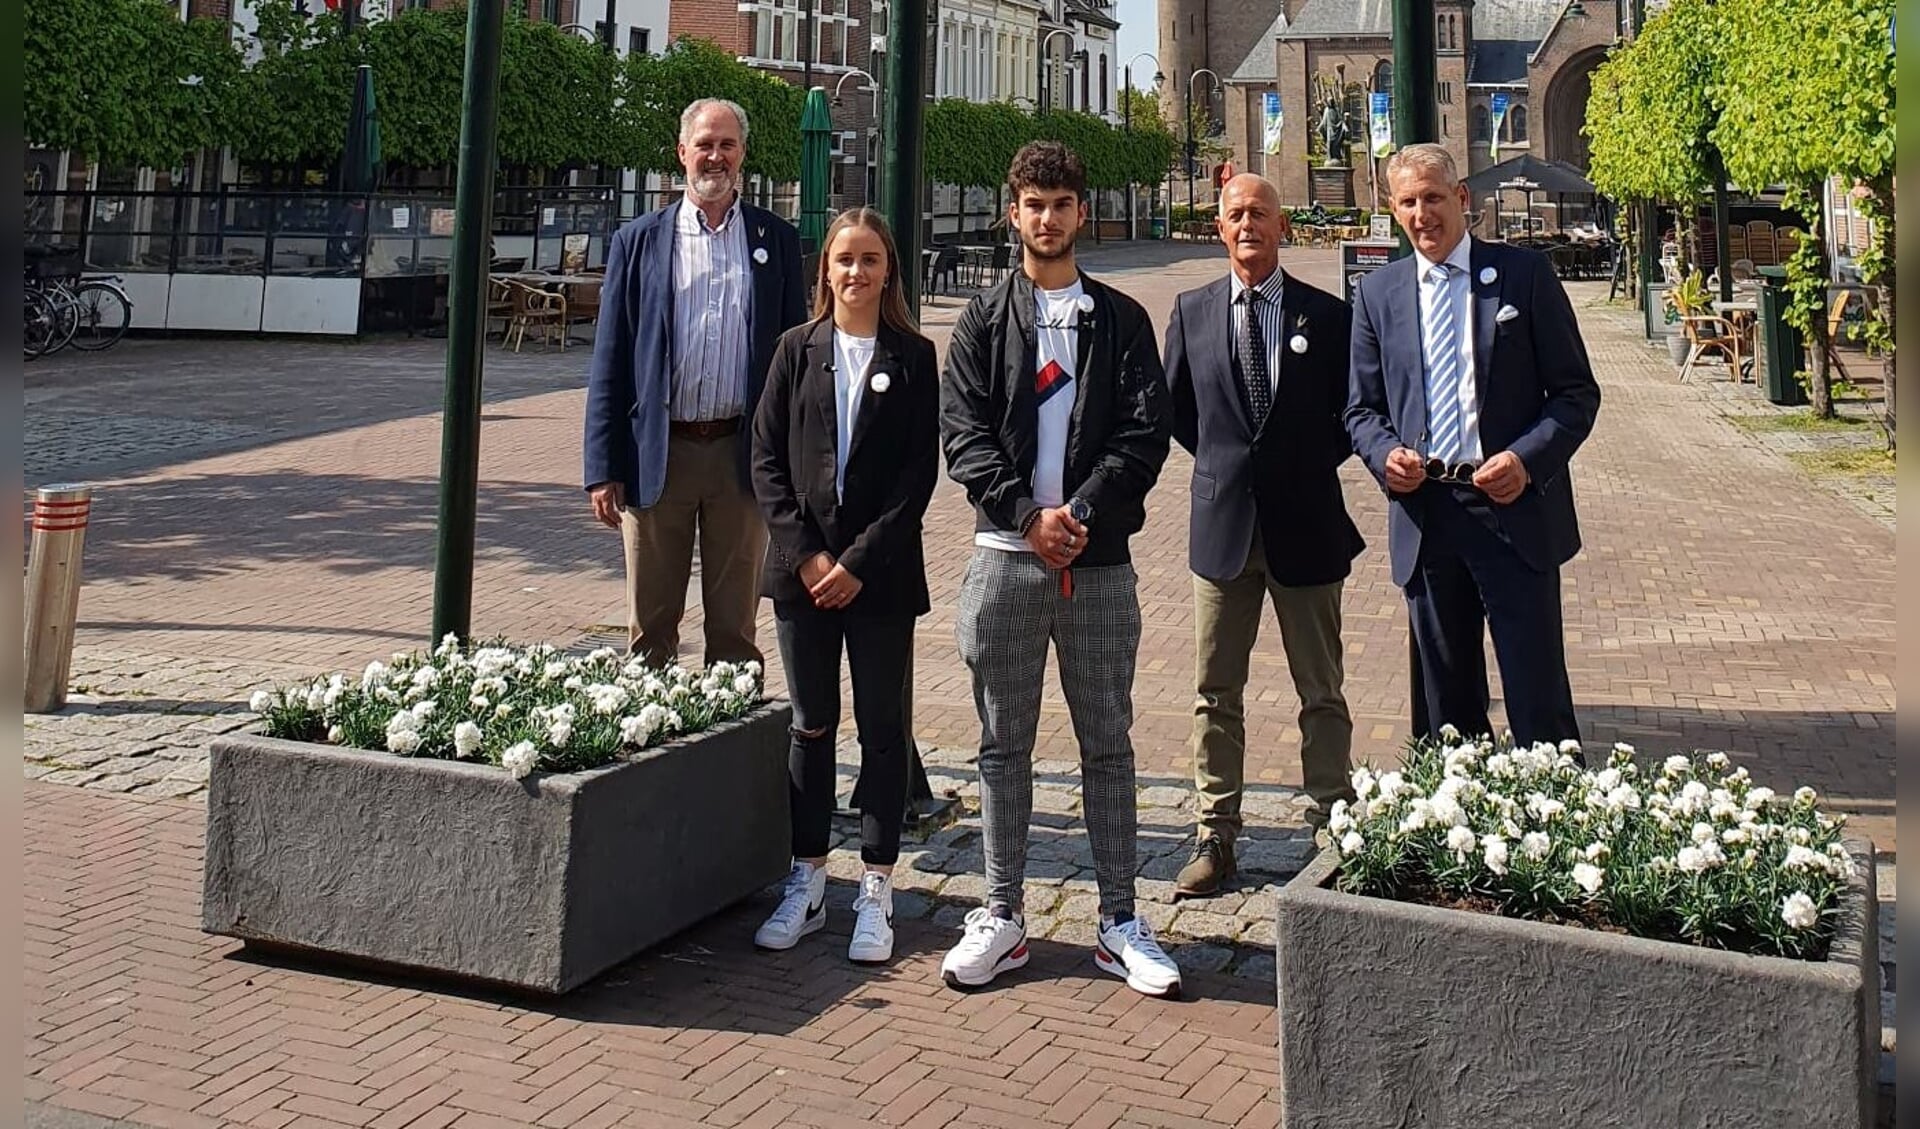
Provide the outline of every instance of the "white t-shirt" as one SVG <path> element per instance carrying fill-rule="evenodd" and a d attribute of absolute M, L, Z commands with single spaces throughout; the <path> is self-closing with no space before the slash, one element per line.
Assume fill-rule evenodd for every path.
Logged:
<path fill-rule="evenodd" d="M 1083 287 L 1077 279 L 1069 288 L 1053 291 L 1035 288 L 1036 372 L 1033 377 L 1037 401 L 1037 432 L 1031 494 L 1038 504 L 1052 509 L 1066 502 L 1064 479 L 1068 435 L 1076 394 L 1075 369 Z M 1019 533 L 1010 531 L 977 532 L 976 545 L 1016 552 L 1033 551 Z"/>
<path fill-rule="evenodd" d="M 876 338 L 852 336 L 836 329 L 834 333 L 837 441 L 836 480 L 836 497 L 843 496 L 846 466 L 867 376 L 876 349 Z"/>

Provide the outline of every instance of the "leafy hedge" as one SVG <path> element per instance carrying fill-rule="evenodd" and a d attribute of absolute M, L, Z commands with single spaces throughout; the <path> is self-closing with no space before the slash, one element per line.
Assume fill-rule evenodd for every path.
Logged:
<path fill-rule="evenodd" d="M 25 132 L 30 141 L 104 162 L 170 167 L 197 149 L 229 145 L 242 160 L 325 162 L 337 157 L 344 143 L 355 66 L 372 65 L 386 162 L 427 167 L 452 164 L 458 156 L 467 15 L 463 8 L 405 10 L 388 19 L 357 25 L 348 37 L 337 13 L 301 17 L 287 0 L 259 0 L 257 39 L 234 41 L 222 19 L 180 20 L 168 0 L 25 0 Z M 680 110 L 696 96 L 728 96 L 744 105 L 753 124 L 746 171 L 788 181 L 798 176 L 801 90 L 741 63 L 709 43 L 682 39 L 661 56 L 611 57 L 601 46 L 550 24 L 509 17 L 504 29 L 500 84 L 498 151 L 501 162 L 548 169 L 600 163 L 662 171 L 678 169 L 674 148 Z M 257 49 L 257 61 L 247 67 L 244 51 Z"/>

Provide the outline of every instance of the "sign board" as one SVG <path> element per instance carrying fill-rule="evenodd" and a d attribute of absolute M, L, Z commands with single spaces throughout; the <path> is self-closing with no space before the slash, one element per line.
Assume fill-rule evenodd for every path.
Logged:
<path fill-rule="evenodd" d="M 563 235 L 562 245 L 561 268 L 563 273 L 571 274 L 584 272 L 586 268 L 590 241 L 590 234 L 582 231 Z"/>
<path fill-rule="evenodd" d="M 1392 216 L 1384 213 L 1377 213 L 1370 216 L 1369 223 L 1369 239 L 1375 241 L 1395 241 Z"/>
<path fill-rule="evenodd" d="M 1351 306 L 1359 283 L 1368 273 L 1386 266 L 1399 257 L 1399 244 L 1395 241 L 1370 239 L 1362 241 L 1343 241 L 1340 246 L 1344 298 Z"/>

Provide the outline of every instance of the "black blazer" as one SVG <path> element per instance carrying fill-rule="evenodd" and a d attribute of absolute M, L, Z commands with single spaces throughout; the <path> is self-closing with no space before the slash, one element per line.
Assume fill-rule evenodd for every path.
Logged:
<path fill-rule="evenodd" d="M 1344 301 L 1285 274 L 1280 304 L 1283 323 L 1276 392 L 1264 426 L 1256 434 L 1235 367 L 1230 277 L 1178 296 L 1167 333 L 1165 367 L 1171 390 L 1174 438 L 1195 457 L 1191 488 L 1190 569 L 1203 578 L 1223 582 L 1242 574 L 1257 521 L 1269 573 L 1282 586 L 1330 584 L 1345 578 L 1364 543 L 1346 509 L 1337 470 L 1353 451 L 1341 417 L 1347 396 L 1351 315 Z M 1293 350 L 1296 338 L 1305 341 L 1305 352 Z"/>
<path fill-rule="evenodd" d="M 1481 446 L 1485 456 L 1512 450 L 1527 468 L 1530 483 L 1512 504 L 1492 507 L 1499 533 L 1531 569 L 1548 572 L 1569 560 L 1581 546 L 1568 463 L 1594 427 L 1601 398 L 1573 309 L 1547 258 L 1537 251 L 1471 240 L 1471 315 Z M 1397 446 L 1426 449 L 1427 412 L 1416 259 L 1411 255 L 1367 275 L 1357 288 L 1353 315 L 1351 380 L 1345 420 L 1357 453 L 1384 488 L 1386 456 Z M 1431 482 L 1409 495 L 1389 494 L 1389 546 L 1394 582 L 1404 587 L 1416 568 L 1428 500 L 1447 486 Z"/>
<path fill-rule="evenodd" d="M 761 592 L 776 601 L 812 602 L 797 573 L 800 563 L 825 550 L 864 583 L 847 610 L 861 613 L 922 615 L 930 609 L 922 542 L 922 522 L 939 472 L 939 376 L 934 346 L 924 338 L 881 327 L 851 440 L 843 499 L 835 492 L 838 446 L 832 321 L 823 319 L 790 329 L 778 342 L 753 427 L 752 482 L 771 535 Z M 876 391 L 871 383 L 882 372 L 888 376 L 886 391 Z"/>

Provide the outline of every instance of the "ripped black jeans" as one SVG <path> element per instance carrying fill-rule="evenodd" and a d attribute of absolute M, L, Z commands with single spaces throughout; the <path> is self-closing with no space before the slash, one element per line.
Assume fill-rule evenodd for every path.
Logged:
<path fill-rule="evenodd" d="M 866 864 L 891 866 L 897 861 L 907 793 L 909 762 L 904 717 L 915 616 L 908 614 L 865 615 L 855 611 L 825 611 L 806 603 L 775 601 L 776 632 L 794 713 L 788 772 L 794 858 L 817 858 L 828 854 L 836 784 L 835 744 L 840 715 L 842 643 L 851 677 L 855 718 L 861 753 L 861 767 L 854 802 L 862 817 L 862 859 Z"/>

